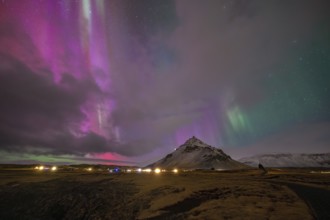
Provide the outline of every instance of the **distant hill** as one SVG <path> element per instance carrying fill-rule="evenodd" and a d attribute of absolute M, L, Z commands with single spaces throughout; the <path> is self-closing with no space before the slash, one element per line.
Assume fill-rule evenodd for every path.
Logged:
<path fill-rule="evenodd" d="M 259 163 L 267 167 L 330 167 L 330 153 L 314 154 L 285 154 L 281 153 L 283 154 L 268 154 L 256 155 L 251 157 L 247 157 L 239 159 L 239 161 L 245 164 L 252 166 L 258 166 Z"/>
<path fill-rule="evenodd" d="M 169 154 L 162 159 L 146 167 L 174 168 L 189 169 L 219 169 L 224 170 L 249 168 L 250 167 L 232 159 L 229 155 L 225 154 L 222 150 L 211 146 L 206 144 L 194 136 L 186 141 L 183 145 L 179 146 L 175 151 Z"/>

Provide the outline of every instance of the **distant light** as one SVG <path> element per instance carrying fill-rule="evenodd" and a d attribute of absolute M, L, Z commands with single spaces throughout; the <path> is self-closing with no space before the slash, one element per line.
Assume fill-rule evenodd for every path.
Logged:
<path fill-rule="evenodd" d="M 57 169 L 56 165 L 55 167 L 54 165 L 51 169 L 52 171 L 56 171 Z"/>
<path fill-rule="evenodd" d="M 142 170 L 143 169 L 139 168 L 138 167 L 137 172 L 141 172 Z"/>
<path fill-rule="evenodd" d="M 162 171 L 158 168 L 157 168 L 153 171 L 158 174 L 159 173 Z"/>
<path fill-rule="evenodd" d="M 92 171 L 92 170 L 91 166 L 90 168 L 87 168 L 87 171 Z"/>
<path fill-rule="evenodd" d="M 310 171 L 310 173 L 315 173 L 326 174 L 330 174 L 330 171 Z"/>
<path fill-rule="evenodd" d="M 39 170 L 44 170 L 44 166 L 39 166 Z"/>
<path fill-rule="evenodd" d="M 175 173 L 178 173 L 178 169 L 173 169 L 174 174 Z"/>
<path fill-rule="evenodd" d="M 39 167 L 37 166 L 33 169 L 39 170 Z"/>
<path fill-rule="evenodd" d="M 144 172 L 148 172 L 149 173 L 153 171 L 149 168 L 141 170 Z"/>
<path fill-rule="evenodd" d="M 161 172 L 168 172 L 164 169 L 162 169 Z"/>
<path fill-rule="evenodd" d="M 130 169 L 125 170 L 128 172 L 132 172 L 132 170 Z"/>

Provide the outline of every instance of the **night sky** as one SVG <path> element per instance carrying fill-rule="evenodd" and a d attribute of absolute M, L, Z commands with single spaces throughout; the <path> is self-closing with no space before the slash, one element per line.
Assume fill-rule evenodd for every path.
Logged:
<path fill-rule="evenodd" d="M 0 163 L 96 163 L 147 164 L 162 157 L 194 135 L 209 144 L 221 148 L 235 158 L 257 154 L 274 152 L 313 153 L 330 152 L 330 0 L 247 1 L 243 0 L 207 1 L 182 0 L 174 1 L 152 0 L 0 0 Z"/>

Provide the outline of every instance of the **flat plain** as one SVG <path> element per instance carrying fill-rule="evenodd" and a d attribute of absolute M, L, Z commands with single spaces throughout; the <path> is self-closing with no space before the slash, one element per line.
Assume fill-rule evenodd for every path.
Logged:
<path fill-rule="evenodd" d="M 1 169 L 0 174 L 0 219 L 300 219 L 326 219 L 329 215 L 327 208 L 330 200 L 329 196 L 330 188 L 330 174 L 326 170 L 308 169 L 269 169 L 268 173 L 264 175 L 257 169 L 233 171 L 193 171 L 174 173 L 111 173 L 103 171 L 92 172 L 82 171 L 66 171 L 46 172 L 29 169 Z"/>

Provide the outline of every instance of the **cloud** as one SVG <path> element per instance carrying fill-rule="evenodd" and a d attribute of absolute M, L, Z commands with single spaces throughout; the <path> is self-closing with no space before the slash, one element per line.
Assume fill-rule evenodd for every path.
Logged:
<path fill-rule="evenodd" d="M 0 128 L 0 147 L 9 151 L 13 150 L 18 151 L 25 151 L 25 146 L 35 146 L 48 149 L 54 153 L 80 153 L 93 151 L 98 152 L 105 152 L 107 144 L 105 139 L 93 133 L 89 133 L 83 137 L 75 137 L 69 129 L 74 129 L 78 130 L 79 122 L 83 121 L 86 117 L 80 110 L 81 105 L 88 99 L 89 95 L 99 93 L 97 87 L 89 80 L 78 81 L 70 76 L 64 76 L 62 84 L 56 84 L 48 77 L 33 72 L 26 66 L 18 60 L 8 55 L 0 54 L 0 98 L 1 102 L 0 113 L 0 119 L 1 123 Z"/>
<path fill-rule="evenodd" d="M 6 54 L 0 54 L 0 99 L 2 104 L 0 108 L 0 149 L 8 152 L 27 153 L 38 155 L 46 154 L 61 155 L 65 155 L 69 154 L 82 156 L 88 153 L 94 153 L 115 152 L 129 156 L 140 155 L 151 150 L 155 147 L 155 143 L 152 139 L 144 140 L 136 140 L 135 138 L 131 141 L 121 143 L 90 131 L 82 134 L 79 127 L 82 121 L 86 120 L 86 115 L 81 111 L 81 107 L 88 100 L 90 96 L 97 96 L 101 98 L 104 94 L 97 88 L 92 79 L 84 80 L 78 80 L 69 75 L 64 75 L 60 83 L 56 84 L 48 75 L 44 76 L 34 72 L 23 63 L 16 59 Z M 80 135 L 75 135 L 77 131 L 81 133 Z"/>
<path fill-rule="evenodd" d="M 254 1 L 208 1 L 201 3 L 197 1 L 177 1 L 177 13 L 181 24 L 172 35 L 169 44 L 177 51 L 180 61 L 177 71 L 178 79 L 178 94 L 184 94 L 183 98 L 192 97 L 202 98 L 216 96 L 226 88 L 233 87 L 235 92 L 244 92 L 239 87 L 243 84 L 248 86 L 258 83 L 259 77 L 275 65 L 284 61 L 295 49 L 292 42 L 296 40 L 302 45 L 315 33 L 317 24 L 327 19 L 327 14 L 322 3 L 315 4 L 307 1 L 291 1 L 283 3 L 274 1 L 270 2 Z"/>
<path fill-rule="evenodd" d="M 60 4 L 45 0 L 39 7 L 43 13 L 30 14 L 33 22 L 24 23 L 29 12 L 23 10 L 25 6 L 34 7 L 32 1 L 20 6 L 23 13 L 16 17 L 8 9 L 0 25 L 0 148 L 7 151 L 38 154 L 72 154 L 81 156 L 90 153 L 115 152 L 129 157 L 176 147 L 182 129 L 185 135 L 205 135 L 201 137 L 212 144 L 222 143 L 225 135 L 228 109 L 239 106 L 242 111 L 268 98 L 262 83 L 263 76 L 275 66 L 283 65 L 287 58 L 300 51 L 318 31 L 319 25 L 328 21 L 327 1 L 284 1 L 211 1 L 178 0 L 158 7 L 156 2 L 146 7 L 138 7 L 132 2 L 106 3 L 104 13 L 94 12 L 89 16 L 92 22 L 90 27 L 81 21 L 81 3 L 68 4 L 69 14 L 54 13 L 51 19 L 43 14 L 52 6 Z M 102 118 L 102 129 L 98 117 L 107 116 Z M 81 128 L 83 123 L 87 129 Z"/>
<path fill-rule="evenodd" d="M 114 95 L 117 105 L 113 115 L 113 119 L 116 125 L 121 127 L 123 139 L 132 142 L 140 138 L 145 141 L 155 139 L 155 147 L 145 148 L 150 151 L 158 146 L 171 148 L 174 143 L 168 143 L 163 141 L 181 128 L 199 121 L 203 116 L 209 119 L 211 126 L 220 128 L 212 131 L 217 136 L 224 136 L 224 122 L 228 109 L 233 106 L 238 105 L 244 109 L 257 104 L 268 98 L 262 83 L 263 77 L 276 66 L 283 65 L 289 57 L 296 53 L 317 33 L 319 24 L 325 21 L 328 17 L 324 0 L 318 3 L 307 1 L 270 2 L 254 1 L 185 1 L 177 0 L 176 5 L 177 23 L 170 33 L 164 34 L 154 34 L 142 42 L 131 38 L 118 40 L 119 45 L 127 45 L 126 51 L 122 48 L 114 50 L 121 54 L 118 59 L 114 58 L 112 64 L 115 82 Z M 168 50 L 173 53 L 171 60 L 166 56 L 161 57 L 164 65 L 160 67 L 157 63 L 152 62 L 158 54 L 168 54 Z M 140 153 L 131 145 L 125 148 L 128 151 Z M 201 130 L 206 129 L 199 124 Z M 144 152 L 142 147 L 140 152 Z"/>
<path fill-rule="evenodd" d="M 277 153 L 329 153 L 329 148 L 330 122 L 316 122 L 318 123 L 301 124 L 285 129 L 278 133 L 269 135 L 269 136 L 258 140 L 254 143 L 244 148 L 225 148 L 224 151 L 232 156 L 237 159 L 248 156 L 252 156 L 256 154 Z"/>

